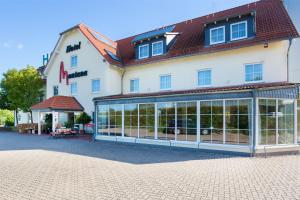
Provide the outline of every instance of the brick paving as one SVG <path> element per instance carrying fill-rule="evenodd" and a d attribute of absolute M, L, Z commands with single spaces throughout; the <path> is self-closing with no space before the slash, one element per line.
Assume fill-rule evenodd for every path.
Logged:
<path fill-rule="evenodd" d="M 0 132 L 0 200 L 17 199 L 30 199 L 39 200 L 52 199 L 56 200 L 123 199 L 248 199 L 300 199 L 300 156 L 281 156 L 265 158 L 256 158 L 242 157 L 203 152 L 198 150 L 178 149 L 132 144 L 119 144 L 108 142 L 93 142 L 85 140 L 67 139 L 53 139 L 46 136 L 22 135 L 14 133 L 8 133 Z"/>

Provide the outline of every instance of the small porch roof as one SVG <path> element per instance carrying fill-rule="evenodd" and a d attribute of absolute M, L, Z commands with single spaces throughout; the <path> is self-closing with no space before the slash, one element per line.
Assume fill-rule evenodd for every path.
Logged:
<path fill-rule="evenodd" d="M 64 111 L 75 112 L 79 112 L 84 110 L 83 106 L 78 102 L 76 98 L 68 96 L 54 96 L 52 97 L 47 99 L 31 107 L 31 110 L 36 111 L 41 111 L 45 112 L 52 111 Z"/>

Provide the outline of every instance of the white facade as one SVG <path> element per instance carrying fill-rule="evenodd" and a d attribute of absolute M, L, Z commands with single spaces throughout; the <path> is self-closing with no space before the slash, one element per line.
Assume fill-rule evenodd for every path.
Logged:
<path fill-rule="evenodd" d="M 292 41 L 289 57 L 289 64 L 290 78 L 290 82 L 300 83 L 300 59 L 299 55 L 300 49 L 300 39 L 298 38 L 297 38 Z M 286 8 L 294 24 L 298 31 L 299 33 L 300 29 L 300 14 L 299 9 L 300 11 L 300 2 L 297 0 L 284 0 L 285 2 Z"/>
<path fill-rule="evenodd" d="M 253 63 L 262 63 L 263 67 L 263 80 L 260 82 L 282 82 L 287 81 L 287 57 L 288 41 L 282 41 L 270 43 L 268 48 L 264 48 L 263 44 L 250 47 L 240 48 L 235 50 L 231 50 L 208 54 L 192 56 L 182 58 L 172 59 L 165 61 L 150 64 L 127 67 L 125 71 L 124 80 L 124 94 L 130 93 L 130 80 L 135 79 L 139 79 L 139 93 L 160 92 L 160 75 L 171 74 L 171 90 L 181 90 L 194 89 L 198 88 L 198 81 L 197 72 L 201 70 L 210 69 L 212 73 L 212 84 L 208 87 L 219 87 L 233 85 L 241 85 L 249 83 L 245 81 L 245 65 Z"/>
<path fill-rule="evenodd" d="M 46 73 L 47 79 L 47 99 L 54 95 L 53 87 L 58 85 L 58 95 L 71 96 L 71 84 L 77 82 L 77 94 L 73 95 L 80 103 L 84 108 L 85 110 L 91 117 L 94 110 L 94 105 L 92 100 L 94 97 L 111 95 L 120 93 L 121 83 L 120 84 L 121 70 L 111 67 L 97 50 L 79 30 L 75 30 L 63 34 L 54 51 L 53 55 L 48 64 Z M 66 84 L 66 79 L 62 79 L 61 84 L 59 80 L 61 62 L 64 62 L 64 70 L 70 74 L 76 72 L 87 71 L 87 76 L 80 77 L 69 79 L 69 85 Z M 94 79 L 100 80 L 100 91 L 96 93 L 92 92 L 92 80 L 96 80 Z M 81 41 L 81 48 L 72 52 L 66 53 L 66 49 L 68 45 L 78 44 Z M 71 56 L 75 55 L 78 57 L 77 63 L 77 67 L 71 67 Z"/>

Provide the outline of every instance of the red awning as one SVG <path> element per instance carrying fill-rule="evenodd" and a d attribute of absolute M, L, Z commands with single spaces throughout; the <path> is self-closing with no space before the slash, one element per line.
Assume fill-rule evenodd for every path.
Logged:
<path fill-rule="evenodd" d="M 76 100 L 76 98 L 68 96 L 54 96 L 37 104 L 32 106 L 31 109 L 34 110 L 50 110 L 71 111 L 83 111 L 84 109 L 80 103 Z"/>

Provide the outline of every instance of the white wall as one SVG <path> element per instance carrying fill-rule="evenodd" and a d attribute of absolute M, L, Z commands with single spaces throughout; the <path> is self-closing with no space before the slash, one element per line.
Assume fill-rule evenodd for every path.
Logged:
<path fill-rule="evenodd" d="M 64 34 L 64 37 L 59 45 L 57 50 L 58 54 L 54 57 L 52 61 L 49 65 L 49 71 L 47 75 L 47 98 L 52 97 L 53 95 L 53 86 L 58 85 L 59 87 L 59 95 L 71 96 L 71 91 L 70 87 L 72 82 L 77 82 L 77 86 L 78 94 L 74 96 L 81 104 L 85 108 L 85 112 L 87 112 L 90 116 L 94 110 L 94 105 L 92 100 L 94 97 L 111 95 L 120 93 L 120 83 L 121 77 L 114 74 L 118 72 L 112 73 L 112 70 L 108 63 L 103 61 L 103 57 L 101 55 L 82 33 L 78 30 L 74 30 L 74 31 Z M 76 71 L 78 72 L 88 70 L 88 76 L 75 78 L 69 80 L 69 85 L 66 85 L 66 81 L 64 80 L 59 84 L 59 76 L 60 64 L 62 60 L 64 63 L 65 71 L 68 71 L 69 74 Z M 92 79 L 100 79 L 100 93 L 92 93 Z M 81 49 L 73 51 L 69 53 L 65 52 L 68 45 L 78 44 L 81 40 Z M 74 68 L 75 69 L 71 68 L 70 61 L 72 55 L 78 55 L 78 67 Z"/>
<path fill-rule="evenodd" d="M 156 92 L 160 90 L 160 83 L 159 76 L 163 74 L 171 74 L 172 78 L 172 90 L 184 90 L 197 88 L 197 71 L 204 69 L 212 69 L 212 87 L 235 85 L 245 84 L 245 69 L 244 64 L 250 63 L 263 62 L 263 82 L 279 82 L 287 80 L 286 54 L 288 45 L 288 41 L 270 43 L 268 48 L 265 48 L 261 45 L 234 50 L 225 51 L 211 54 L 193 56 L 161 62 L 139 66 L 126 68 L 126 72 L 124 78 L 124 93 L 130 93 L 130 79 L 139 78 L 140 88 L 140 93 L 152 92 Z"/>
<path fill-rule="evenodd" d="M 289 63 L 290 61 L 290 68 L 289 72 L 290 76 L 290 82 L 293 82 L 300 83 L 300 39 L 298 38 L 296 39 L 294 39 L 290 50 Z M 289 14 L 292 20 L 298 31 L 299 33 L 300 29 L 300 1 L 298 0 L 285 0 L 286 7 Z"/>

